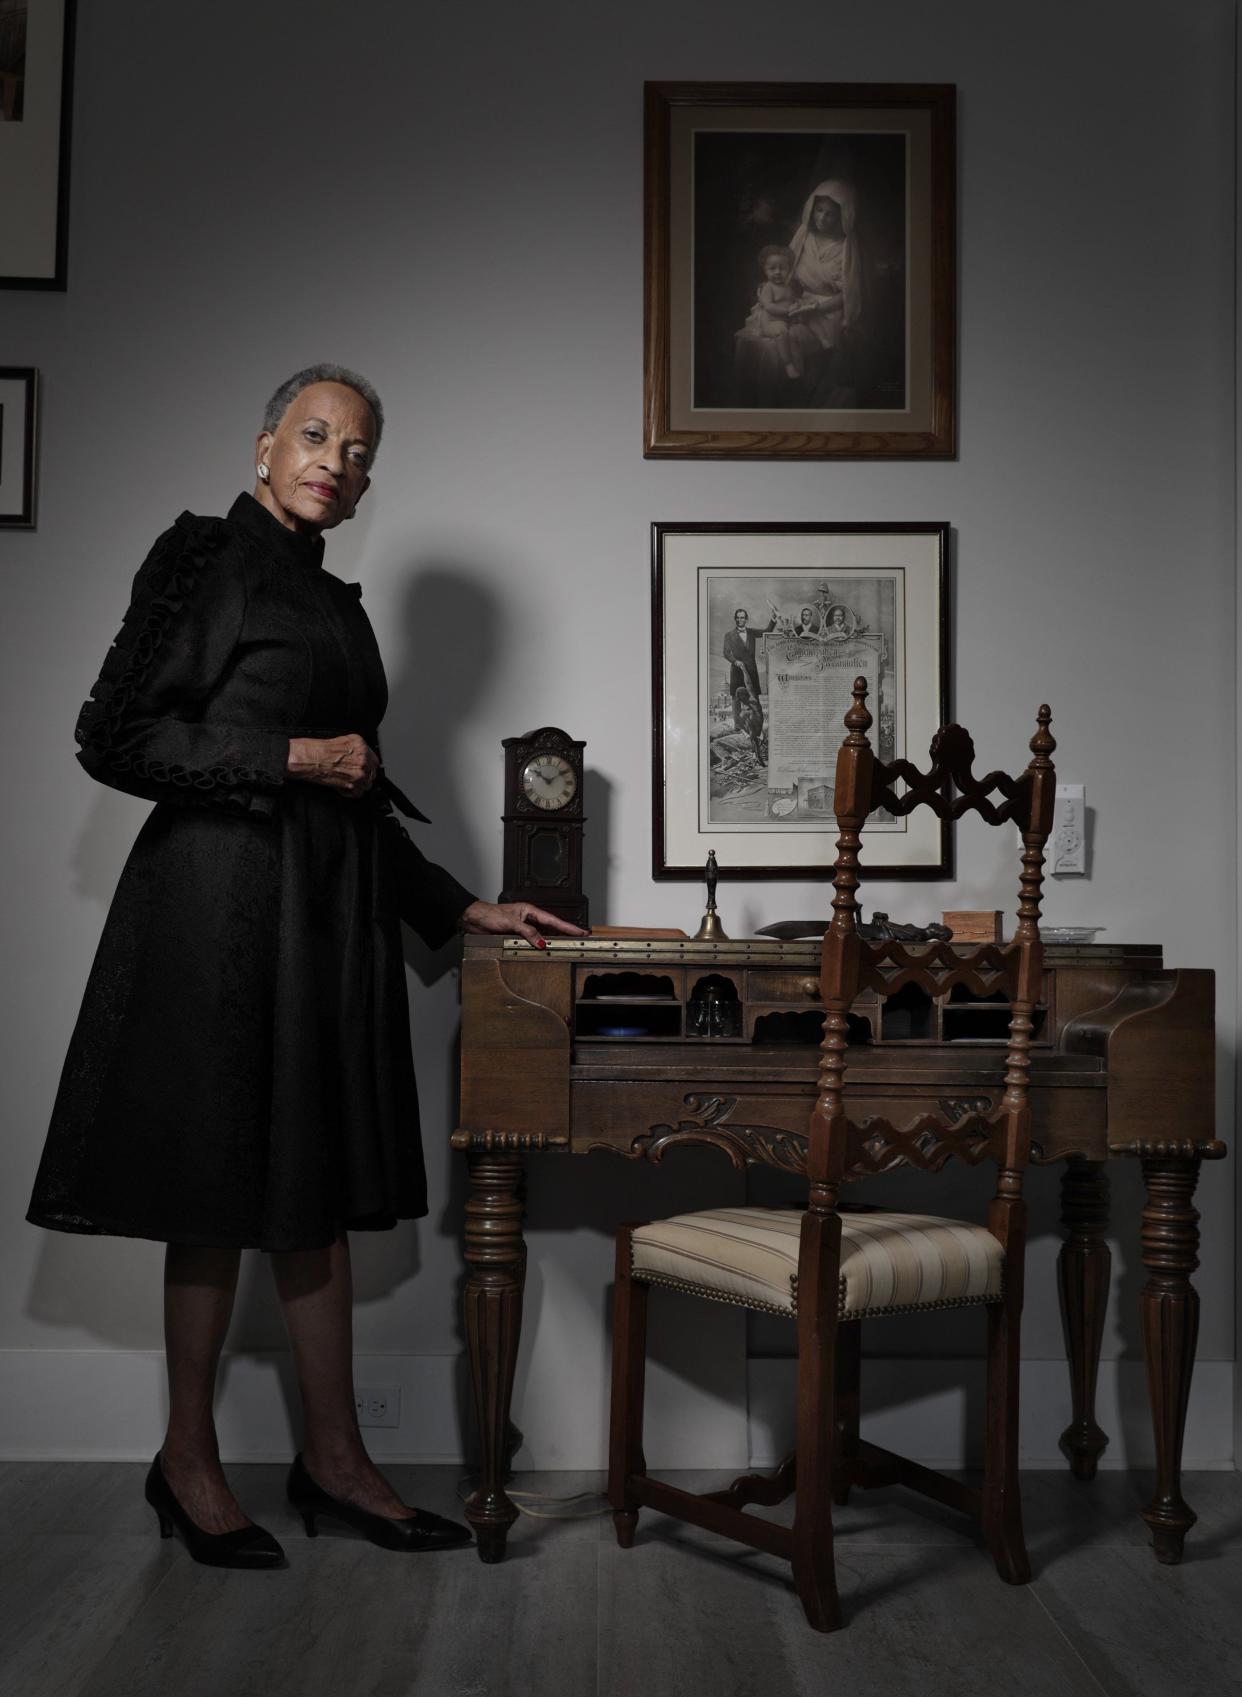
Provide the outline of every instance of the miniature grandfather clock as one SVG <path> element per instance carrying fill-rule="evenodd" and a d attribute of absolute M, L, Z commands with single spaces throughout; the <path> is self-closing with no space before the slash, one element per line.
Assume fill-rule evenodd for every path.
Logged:
<path fill-rule="evenodd" d="M 558 728 L 544 727 L 526 735 L 503 739 L 506 762 L 504 810 L 504 887 L 500 901 L 528 901 L 583 927 L 588 927 L 588 898 L 582 893 L 583 781 L 583 741 L 575 741 Z"/>

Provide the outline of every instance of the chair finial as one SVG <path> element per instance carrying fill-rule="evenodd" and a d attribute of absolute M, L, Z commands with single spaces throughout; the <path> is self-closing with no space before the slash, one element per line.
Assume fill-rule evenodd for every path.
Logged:
<path fill-rule="evenodd" d="M 858 675 L 854 681 L 852 691 L 853 703 L 844 716 L 844 722 L 850 734 L 848 740 L 855 740 L 866 735 L 874 720 L 866 704 L 868 689 L 866 678 Z"/>
<path fill-rule="evenodd" d="M 1049 706 L 1045 703 L 1040 706 L 1037 715 L 1038 730 L 1032 738 L 1029 745 L 1032 754 L 1045 760 L 1055 751 L 1057 744 L 1049 730 L 1052 715 Z"/>

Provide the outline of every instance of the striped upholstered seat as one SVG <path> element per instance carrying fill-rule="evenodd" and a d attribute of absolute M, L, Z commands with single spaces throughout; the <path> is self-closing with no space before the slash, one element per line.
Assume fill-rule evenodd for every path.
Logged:
<path fill-rule="evenodd" d="M 997 1301 L 1002 1293 L 1003 1245 L 984 1227 L 943 1217 L 885 1211 L 842 1212 L 842 1250 L 838 1318 L 853 1320 L 893 1313 Z M 632 1235 L 632 1276 L 641 1282 L 668 1285 L 714 1299 L 793 1316 L 797 1311 L 797 1278 L 801 1211 L 741 1206 L 688 1213 L 636 1228 Z"/>

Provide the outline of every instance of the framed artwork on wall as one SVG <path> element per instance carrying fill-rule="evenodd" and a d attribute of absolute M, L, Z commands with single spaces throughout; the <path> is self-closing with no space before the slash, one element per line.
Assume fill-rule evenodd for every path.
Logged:
<path fill-rule="evenodd" d="M 709 849 L 730 879 L 793 879 L 826 876 L 833 862 L 836 833 L 833 798 L 836 757 L 856 676 L 868 679 L 872 744 L 885 762 L 904 757 L 924 766 L 931 737 L 949 719 L 949 526 L 945 523 L 655 524 L 652 528 L 653 634 L 653 875 L 657 878 L 700 878 Z M 874 814 L 863 833 L 863 863 L 871 877 L 942 879 L 952 874 L 951 825 L 920 810 L 906 819 Z"/>
<path fill-rule="evenodd" d="M 37 410 L 37 372 L 32 368 L 0 367 L 0 528 L 34 528 Z"/>
<path fill-rule="evenodd" d="M 950 85 L 648 83 L 645 90 L 644 456 L 732 458 L 952 458 L 956 451 L 955 294 L 955 87 Z"/>
<path fill-rule="evenodd" d="M 69 153 L 75 0 L 0 0 L 0 207 L 4 207 L 0 244 L 0 287 L 63 290 L 66 284 Z"/>

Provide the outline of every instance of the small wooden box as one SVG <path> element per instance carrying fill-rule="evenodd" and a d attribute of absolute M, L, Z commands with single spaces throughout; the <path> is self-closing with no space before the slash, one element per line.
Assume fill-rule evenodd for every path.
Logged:
<path fill-rule="evenodd" d="M 943 924 L 952 930 L 954 942 L 973 943 L 1001 942 L 1003 938 L 1003 911 L 967 910 L 943 912 L 942 917 Z"/>

